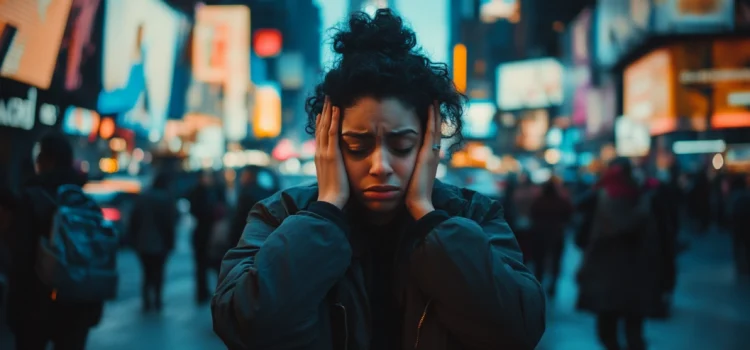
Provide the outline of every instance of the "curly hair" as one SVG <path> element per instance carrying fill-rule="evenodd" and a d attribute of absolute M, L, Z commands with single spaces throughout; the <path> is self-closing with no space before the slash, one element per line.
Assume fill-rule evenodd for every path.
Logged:
<path fill-rule="evenodd" d="M 330 98 L 333 105 L 343 109 L 353 106 L 362 97 L 371 97 L 380 100 L 387 98 L 394 98 L 416 111 L 423 129 L 428 118 L 428 107 L 435 101 L 439 102 L 444 125 L 442 137 L 456 140 L 449 149 L 453 151 L 463 143 L 462 133 L 462 117 L 466 96 L 457 91 L 445 63 L 433 63 L 417 46 L 417 40 L 414 31 L 404 24 L 402 19 L 389 9 L 379 9 L 373 18 L 363 12 L 354 12 L 350 16 L 347 24 L 334 29 L 333 48 L 338 55 L 333 67 L 326 73 L 322 82 L 316 86 L 314 94 L 306 99 L 306 111 L 308 115 L 306 131 L 314 136 L 316 116 L 321 113 L 326 95 Z"/>

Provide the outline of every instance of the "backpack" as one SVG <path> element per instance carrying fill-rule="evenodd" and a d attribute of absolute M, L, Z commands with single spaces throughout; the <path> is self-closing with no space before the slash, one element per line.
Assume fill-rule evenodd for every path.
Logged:
<path fill-rule="evenodd" d="M 114 229 L 104 218 L 98 205 L 89 197 L 84 194 L 81 187 L 73 185 L 64 185 L 59 187 L 56 198 L 52 198 L 45 191 L 39 190 L 47 199 L 53 202 L 55 208 L 50 235 L 40 237 L 35 269 L 40 281 L 52 290 L 52 300 L 75 302 L 99 302 L 114 299 L 117 293 L 118 277 L 116 260 L 119 246 L 119 241 Z"/>

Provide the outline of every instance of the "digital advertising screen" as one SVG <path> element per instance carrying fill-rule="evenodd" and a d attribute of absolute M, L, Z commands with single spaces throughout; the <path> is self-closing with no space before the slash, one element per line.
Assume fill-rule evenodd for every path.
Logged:
<path fill-rule="evenodd" d="M 480 0 L 480 17 L 483 22 L 488 23 L 493 23 L 501 19 L 508 19 L 519 14 L 520 9 L 519 0 Z"/>
<path fill-rule="evenodd" d="M 266 83 L 258 84 L 256 88 L 255 99 L 255 107 L 253 113 L 253 120 L 252 125 L 254 136 L 258 138 L 271 138 L 276 137 L 281 133 L 282 123 L 282 112 L 281 87 L 277 84 L 268 82 Z"/>
<path fill-rule="evenodd" d="M 229 76 L 235 74 L 240 74 L 247 71 L 249 67 L 250 37 L 250 11 L 248 7 L 239 5 L 229 6 L 199 6 L 196 10 L 196 17 L 194 33 L 193 58 L 193 74 L 197 80 L 210 83 L 224 83 Z M 234 69 L 240 69 L 239 73 Z"/>
<path fill-rule="evenodd" d="M 677 79 L 678 83 L 676 101 L 678 115 L 681 119 L 690 121 L 693 130 L 705 127 L 705 121 L 710 118 L 711 127 L 715 129 L 750 126 L 750 38 L 728 38 L 702 42 L 693 42 L 676 45 L 672 48 L 676 65 Z"/>
<path fill-rule="evenodd" d="M 225 130 L 227 138 L 231 141 L 241 140 L 247 136 L 248 114 L 248 91 L 250 84 L 250 11 L 248 7 L 240 5 L 198 6 L 196 10 L 196 16 L 193 38 L 193 75 L 196 80 L 207 83 L 222 84 L 224 93 L 222 110 Z"/>
<path fill-rule="evenodd" d="M 118 124 L 141 135 L 148 134 L 150 139 L 158 141 L 166 123 L 172 90 L 174 68 L 184 33 L 186 17 L 159 0 L 134 0 L 124 1 L 110 0 L 106 3 L 104 34 L 105 38 L 102 77 L 105 93 L 122 94 L 119 99 L 112 99 L 113 103 L 121 100 L 136 101 L 134 106 L 117 106 L 127 108 L 118 113 Z M 134 79 L 134 75 L 142 74 L 144 80 Z M 140 82 L 143 86 L 132 86 Z"/>
<path fill-rule="evenodd" d="M 590 64 L 590 53 L 591 43 L 590 43 L 592 28 L 592 9 L 586 8 L 575 18 L 571 24 L 571 50 L 572 62 L 577 65 L 585 64 L 586 65 Z"/>
<path fill-rule="evenodd" d="M 653 31 L 657 33 L 667 33 L 671 34 L 680 33 L 706 33 L 724 31 L 730 31 L 734 26 L 733 20 L 735 13 L 735 0 L 667 0 L 656 2 L 654 9 Z"/>
<path fill-rule="evenodd" d="M 0 2 L 0 76 L 8 78 L 43 89 L 48 89 L 50 86 L 68 16 L 71 8 L 72 0 L 6 0 Z"/>
<path fill-rule="evenodd" d="M 745 127 L 750 127 L 750 39 L 742 38 L 726 38 L 722 39 L 683 42 L 664 47 L 649 54 L 637 61 L 625 70 L 623 102 L 624 114 L 637 119 L 647 121 L 653 135 L 677 131 L 703 131 L 710 127 L 715 129 Z"/>
<path fill-rule="evenodd" d="M 466 138 L 471 139 L 489 139 L 495 137 L 497 133 L 497 124 L 495 121 L 495 115 L 498 109 L 493 101 L 470 101 L 465 112 L 463 119 L 463 133 Z"/>
<path fill-rule="evenodd" d="M 673 76 L 674 72 L 671 53 L 667 47 L 652 52 L 641 58 L 626 68 L 623 75 L 623 106 L 624 114 L 636 120 L 650 125 L 652 134 L 656 135 L 666 133 L 674 130 L 676 123 Z"/>
<path fill-rule="evenodd" d="M 648 125 L 627 116 L 620 116 L 615 123 L 615 147 L 618 156 L 627 157 L 640 157 L 647 156 L 650 150 L 651 136 Z"/>
<path fill-rule="evenodd" d="M 595 17 L 594 57 L 597 63 L 604 68 L 613 67 L 623 55 L 647 36 L 649 25 L 648 17 L 650 9 L 649 0 L 611 0 L 597 2 Z"/>
<path fill-rule="evenodd" d="M 62 93 L 68 103 L 92 109 L 96 109 L 97 98 L 101 89 L 101 65 L 103 37 L 104 0 L 73 0 L 64 32 L 52 81 L 52 88 Z"/>
<path fill-rule="evenodd" d="M 512 110 L 543 108 L 560 105 L 563 101 L 563 65 L 555 58 L 543 58 L 502 64 L 497 67 L 497 104 L 501 110 L 507 111 Z"/>
<path fill-rule="evenodd" d="M 64 133 L 71 135 L 84 136 L 88 136 L 97 132 L 98 132 L 99 124 L 101 119 L 99 114 L 95 111 L 71 106 L 66 109 L 63 118 L 62 128 Z"/>
<path fill-rule="evenodd" d="M 587 100 L 586 109 L 586 134 L 589 138 L 593 138 L 612 130 L 617 112 L 617 91 L 614 81 L 609 77 L 605 77 L 599 86 L 588 89 L 586 96 Z"/>

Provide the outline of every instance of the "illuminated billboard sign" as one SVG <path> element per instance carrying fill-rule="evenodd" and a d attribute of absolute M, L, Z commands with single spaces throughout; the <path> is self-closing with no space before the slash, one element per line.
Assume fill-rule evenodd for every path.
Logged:
<path fill-rule="evenodd" d="M 559 105 L 563 102 L 563 66 L 558 60 L 551 58 L 536 59 L 502 64 L 497 67 L 497 103 L 501 110 L 512 110 L 542 108 Z"/>
<path fill-rule="evenodd" d="M 0 53 L 0 76 L 19 81 L 39 88 L 46 89 L 50 86 L 72 0 L 11 0 L 9 1 L 0 1 L 0 48 L 4 48 Z"/>

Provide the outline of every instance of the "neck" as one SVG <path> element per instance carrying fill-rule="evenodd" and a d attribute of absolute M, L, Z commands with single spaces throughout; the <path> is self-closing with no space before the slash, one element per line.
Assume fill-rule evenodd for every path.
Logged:
<path fill-rule="evenodd" d="M 365 217 L 366 221 L 370 224 L 381 226 L 387 225 L 394 221 L 397 215 L 395 212 L 383 213 L 365 212 Z"/>
<path fill-rule="evenodd" d="M 374 212 L 369 210 L 362 205 L 356 204 L 354 207 L 356 213 L 360 217 L 369 225 L 384 226 L 390 224 L 398 218 L 402 211 L 403 207 L 389 212 Z"/>

